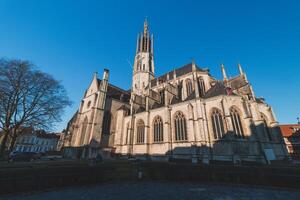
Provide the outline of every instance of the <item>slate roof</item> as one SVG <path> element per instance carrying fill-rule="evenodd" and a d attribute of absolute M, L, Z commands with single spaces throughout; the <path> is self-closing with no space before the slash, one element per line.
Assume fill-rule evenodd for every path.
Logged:
<path fill-rule="evenodd" d="M 281 131 L 283 137 L 289 137 L 294 135 L 297 134 L 295 133 L 300 134 L 298 133 L 300 129 L 300 124 L 287 124 L 285 125 L 279 125 L 279 127 Z M 298 129 L 298 131 L 294 131 L 296 130 Z"/>
<path fill-rule="evenodd" d="M 192 63 L 190 63 L 183 66 L 171 71 L 164 74 L 159 77 L 155 78 L 156 79 L 151 80 L 151 86 L 153 87 L 157 85 L 157 81 L 165 82 L 167 81 L 167 77 L 169 74 L 169 80 L 175 79 L 174 78 L 174 72 L 176 75 L 176 77 L 179 77 L 189 73 L 192 72 Z M 208 70 L 204 69 L 202 69 L 198 66 L 196 64 L 196 69 L 197 71 L 208 72 Z"/>

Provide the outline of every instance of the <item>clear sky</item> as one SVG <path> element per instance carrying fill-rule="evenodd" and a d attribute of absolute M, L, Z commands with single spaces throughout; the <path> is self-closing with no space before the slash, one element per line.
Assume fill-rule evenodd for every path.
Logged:
<path fill-rule="evenodd" d="M 190 62 L 193 58 L 200 67 L 210 67 L 211 74 L 217 78 L 221 78 L 220 64 L 224 63 L 228 76 L 235 76 L 238 72 L 236 63 L 240 62 L 258 97 L 264 97 L 269 104 L 273 106 L 276 115 L 280 123 L 295 123 L 300 114 L 300 0 L 251 0 L 247 1 L 233 0 L 220 1 L 214 0 L 201 1 L 197 0 L 168 1 L 158 0 L 117 1 L 85 0 L 0 0 L 0 57 L 25 59 L 33 62 L 42 70 L 53 75 L 56 79 L 61 80 L 73 102 L 73 106 L 67 109 L 61 123 L 53 129 L 62 130 L 77 108 L 81 99 L 92 78 L 93 72 L 98 71 L 101 78 L 103 68 L 110 68 L 110 82 L 125 89 L 130 89 L 132 70 L 127 60 L 133 63 L 136 45 L 137 32 L 142 31 L 144 18 L 147 17 L 150 25 L 150 30 L 154 35 L 154 54 L 156 73 L 158 75 Z"/>

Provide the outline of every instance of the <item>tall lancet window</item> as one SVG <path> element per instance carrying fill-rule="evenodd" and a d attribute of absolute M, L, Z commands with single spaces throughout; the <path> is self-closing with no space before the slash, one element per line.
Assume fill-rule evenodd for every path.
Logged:
<path fill-rule="evenodd" d="M 160 102 L 161 104 L 165 104 L 165 92 L 166 91 L 162 90 L 159 92 L 160 96 Z"/>
<path fill-rule="evenodd" d="M 130 123 L 128 122 L 126 126 L 126 133 L 125 144 L 128 144 L 129 143 L 130 129 Z"/>
<path fill-rule="evenodd" d="M 103 124 L 102 129 L 102 133 L 105 134 L 110 134 L 111 116 L 112 117 L 110 112 L 108 111 L 107 110 L 104 114 Z"/>
<path fill-rule="evenodd" d="M 266 138 L 270 141 L 272 141 L 272 138 L 270 130 L 268 124 L 267 118 L 262 112 L 261 114 L 261 118 L 263 121 L 263 125 L 262 123 L 264 131 L 266 135 Z"/>
<path fill-rule="evenodd" d="M 154 132 L 153 136 L 154 134 L 154 140 L 152 141 L 157 142 L 163 142 L 163 122 L 161 117 L 160 116 L 156 116 L 158 117 L 155 117 L 154 122 Z"/>
<path fill-rule="evenodd" d="M 230 109 L 230 113 L 231 121 L 233 126 L 233 130 L 237 138 L 244 138 L 244 134 L 242 125 L 241 121 L 240 116 L 237 110 L 233 108 Z"/>
<path fill-rule="evenodd" d="M 205 94 L 205 84 L 203 78 L 199 77 L 201 78 L 198 78 L 198 83 L 199 93 L 202 98 Z"/>
<path fill-rule="evenodd" d="M 86 116 L 82 124 L 81 133 L 80 138 L 79 145 L 84 145 L 84 143 L 85 135 L 87 130 L 88 120 Z"/>
<path fill-rule="evenodd" d="M 182 86 L 183 88 L 182 80 L 177 86 L 178 95 L 178 99 L 182 100 Z"/>
<path fill-rule="evenodd" d="M 175 116 L 175 140 L 178 141 L 184 141 L 188 140 L 187 133 L 186 120 L 182 112 L 177 112 Z"/>
<path fill-rule="evenodd" d="M 186 82 L 186 86 L 187 96 L 188 96 L 193 92 L 192 81 L 189 79 L 187 79 Z"/>
<path fill-rule="evenodd" d="M 137 123 L 137 143 L 140 144 L 144 143 L 145 141 L 145 125 L 143 121 L 144 120 L 139 120 Z"/>
<path fill-rule="evenodd" d="M 219 110 L 215 109 L 214 109 L 212 113 L 211 118 L 212 126 L 215 140 L 216 139 L 221 139 L 225 133 L 224 128 L 224 124 L 221 113 Z"/>

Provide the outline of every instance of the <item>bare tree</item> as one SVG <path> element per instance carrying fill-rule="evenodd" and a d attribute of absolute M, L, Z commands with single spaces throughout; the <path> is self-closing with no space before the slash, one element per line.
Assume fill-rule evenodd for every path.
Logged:
<path fill-rule="evenodd" d="M 7 146 L 9 151 L 12 151 L 17 137 L 22 133 L 22 129 L 28 127 L 44 129 L 51 129 L 55 123 L 61 120 L 61 115 L 65 107 L 71 104 L 64 88 L 60 83 L 51 76 L 36 69 L 34 65 L 28 61 L 16 60 L 0 59 L 0 131 L 2 131 L 2 137 L 0 152 L 0 156 L 2 156 Z"/>

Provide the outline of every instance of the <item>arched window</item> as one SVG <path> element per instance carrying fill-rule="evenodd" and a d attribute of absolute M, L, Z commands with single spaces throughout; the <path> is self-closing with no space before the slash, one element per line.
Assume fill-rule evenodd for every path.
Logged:
<path fill-rule="evenodd" d="M 240 116 L 237 110 L 233 108 L 230 109 L 230 113 L 231 121 L 233 126 L 233 130 L 236 135 L 236 137 L 240 138 L 244 138 L 244 134 L 242 125 L 241 121 Z"/>
<path fill-rule="evenodd" d="M 268 123 L 267 118 L 262 112 L 261 114 L 261 118 L 263 121 L 263 128 L 266 135 L 266 138 L 270 141 L 272 141 L 272 138 L 270 130 L 268 126 Z"/>
<path fill-rule="evenodd" d="M 88 101 L 87 108 L 90 108 L 91 104 L 91 101 Z"/>
<path fill-rule="evenodd" d="M 205 85 L 204 81 L 201 77 L 199 78 L 198 79 L 198 83 L 199 93 L 202 98 L 205 94 Z"/>
<path fill-rule="evenodd" d="M 82 126 L 80 138 L 79 145 L 84 145 L 84 141 L 87 128 L 88 122 L 88 120 L 86 116 L 82 124 Z"/>
<path fill-rule="evenodd" d="M 145 125 L 143 121 L 144 120 L 139 120 L 137 123 L 137 143 L 144 143 L 144 138 L 145 140 L 144 134 L 145 136 L 144 132 L 145 134 Z"/>
<path fill-rule="evenodd" d="M 111 115 L 110 111 L 105 111 L 104 116 L 102 129 L 102 133 L 105 134 L 110 134 L 110 129 L 111 119 Z"/>
<path fill-rule="evenodd" d="M 163 122 L 161 117 L 157 116 L 156 118 L 155 116 L 154 123 L 154 127 L 153 125 L 154 129 L 153 128 L 154 135 L 153 133 L 154 137 L 154 142 L 163 142 Z"/>
<path fill-rule="evenodd" d="M 186 82 L 186 86 L 187 96 L 189 96 L 192 92 L 193 91 L 192 82 L 190 79 L 187 79 Z"/>
<path fill-rule="evenodd" d="M 178 141 L 183 141 L 188 139 L 187 137 L 187 133 L 186 120 L 183 114 L 181 113 L 183 112 L 178 112 L 175 116 L 175 140 Z"/>
<path fill-rule="evenodd" d="M 222 116 L 219 110 L 215 109 L 216 110 L 213 110 L 211 117 L 212 124 L 214 136 L 215 139 L 221 139 L 225 132 L 224 131 L 224 126 Z"/>

